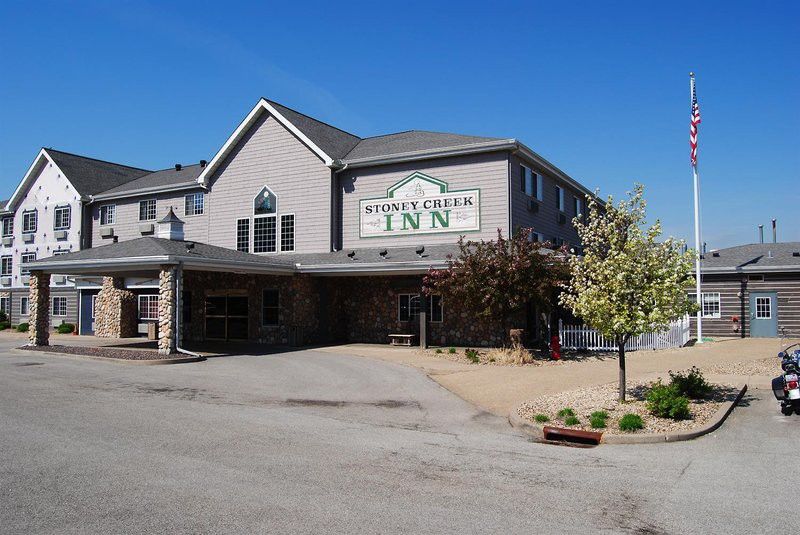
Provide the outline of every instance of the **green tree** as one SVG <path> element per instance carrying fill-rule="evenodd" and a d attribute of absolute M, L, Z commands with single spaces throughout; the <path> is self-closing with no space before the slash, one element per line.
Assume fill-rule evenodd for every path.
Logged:
<path fill-rule="evenodd" d="M 503 338 L 508 342 L 512 316 L 523 311 L 529 301 L 545 310 L 550 310 L 557 301 L 557 293 L 569 274 L 562 250 L 554 251 L 549 243 L 538 243 L 530 240 L 531 229 L 521 229 L 510 239 L 504 238 L 500 229 L 496 240 L 466 241 L 462 235 L 459 240 L 459 253 L 457 258 L 450 259 L 449 268 L 429 271 L 423 281 L 426 294 L 439 293 L 449 300 L 460 303 L 478 317 L 493 320 L 500 320 L 503 330 Z"/>
<path fill-rule="evenodd" d="M 560 302 L 588 324 L 616 344 L 619 355 L 619 399 L 624 402 L 626 386 L 625 361 L 625 345 L 630 338 L 649 332 L 664 330 L 677 318 L 696 309 L 686 293 L 686 287 L 693 283 L 692 271 L 695 255 L 693 251 L 682 252 L 683 243 L 672 238 L 661 240 L 662 228 L 658 220 L 646 229 L 646 204 L 643 186 L 638 184 L 628 198 L 615 205 L 611 196 L 603 207 L 595 197 L 587 196 L 588 218 L 585 223 L 576 218 L 573 222 L 582 242 L 584 256 L 569 258 L 571 277 L 560 296 Z"/>

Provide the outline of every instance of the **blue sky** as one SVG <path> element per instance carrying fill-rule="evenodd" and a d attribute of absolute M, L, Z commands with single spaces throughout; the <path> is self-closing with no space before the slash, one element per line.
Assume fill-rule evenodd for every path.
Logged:
<path fill-rule="evenodd" d="M 692 189 L 688 153 L 688 71 L 697 71 L 702 118 L 699 159 L 702 181 L 704 238 L 712 248 L 756 241 L 756 225 L 778 218 L 779 239 L 800 241 L 800 68 L 799 2 L 512 2 L 292 3 L 187 2 L 4 2 L 0 8 L 0 197 L 8 197 L 42 145 L 146 168 L 161 168 L 211 157 L 260 96 L 268 97 L 362 136 L 417 129 L 518 138 L 589 187 L 599 187 L 602 194 L 623 195 L 637 181 L 646 184 L 650 218 L 661 218 L 666 234 L 692 238 Z"/>

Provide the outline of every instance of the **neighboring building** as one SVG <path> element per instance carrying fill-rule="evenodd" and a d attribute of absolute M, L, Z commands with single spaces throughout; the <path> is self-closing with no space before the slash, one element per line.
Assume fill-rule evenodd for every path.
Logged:
<path fill-rule="evenodd" d="M 50 242 L 51 228 L 33 241 L 42 251 L 28 268 L 72 276 L 80 296 L 77 317 L 81 332 L 105 336 L 143 332 L 147 322 L 161 321 L 161 335 L 173 349 L 180 339 L 246 339 L 269 343 L 333 341 L 337 340 L 385 342 L 389 333 L 419 331 L 419 308 L 428 307 L 427 333 L 435 343 L 482 345 L 498 342 L 499 328 L 474 321 L 455 303 L 445 303 L 437 296 L 420 300 L 421 276 L 431 267 L 445 267 L 460 235 L 476 240 L 496 238 L 498 229 L 506 235 L 522 227 L 533 227 L 536 240 L 579 247 L 572 219 L 584 213 L 584 198 L 592 192 L 516 140 L 414 131 L 367 138 L 355 136 L 266 99 L 261 99 L 210 161 L 153 172 L 43 149 L 31 170 L 52 164 L 67 194 L 46 196 L 50 212 L 58 202 L 71 202 L 75 223 L 66 256 L 46 259 L 61 242 Z M 6 207 L 20 222 L 26 205 L 20 199 L 43 187 L 41 171 L 30 171 Z M 535 331 L 531 310 L 528 327 Z"/>
<path fill-rule="evenodd" d="M 711 251 L 704 255 L 702 262 L 702 308 L 704 336 L 778 337 L 783 335 L 795 337 L 800 336 L 800 242 L 750 244 Z M 696 334 L 696 319 L 692 316 L 692 332 Z"/>

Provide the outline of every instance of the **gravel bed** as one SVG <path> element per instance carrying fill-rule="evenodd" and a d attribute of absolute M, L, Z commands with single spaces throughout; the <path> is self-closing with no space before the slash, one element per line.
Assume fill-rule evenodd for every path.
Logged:
<path fill-rule="evenodd" d="M 702 426 L 710 420 L 724 402 L 732 400 L 737 392 L 735 387 L 730 385 L 715 385 L 712 395 L 706 400 L 690 400 L 690 409 L 693 419 L 678 421 L 655 417 L 648 412 L 643 397 L 650 383 L 634 383 L 628 385 L 627 395 L 628 401 L 622 405 L 618 401 L 618 385 L 613 383 L 542 397 L 523 403 L 518 409 L 518 413 L 523 417 L 535 423 L 534 417 L 538 414 L 544 414 L 551 418 L 549 422 L 540 425 L 545 425 L 603 432 L 607 434 L 630 434 L 619 429 L 618 423 L 623 414 L 632 413 L 638 414 L 643 420 L 644 428 L 634 433 L 661 433 L 681 431 L 689 431 Z M 589 423 L 591 413 L 600 410 L 606 411 L 609 415 L 606 429 L 592 429 Z M 567 407 L 572 408 L 580 421 L 580 425 L 566 426 L 557 415 L 558 411 Z"/>
<path fill-rule="evenodd" d="M 751 361 L 726 364 L 718 364 L 701 369 L 704 374 L 736 375 L 751 376 L 755 376 L 764 375 L 773 377 L 782 373 L 780 365 L 780 358 L 774 357 Z"/>
<path fill-rule="evenodd" d="M 129 350 L 105 347 L 68 346 L 60 345 L 50 345 L 48 346 L 23 346 L 19 348 L 25 350 L 49 352 L 61 353 L 86 356 L 110 358 L 129 360 L 160 360 L 176 358 L 176 355 L 161 355 L 157 351 L 149 350 Z"/>

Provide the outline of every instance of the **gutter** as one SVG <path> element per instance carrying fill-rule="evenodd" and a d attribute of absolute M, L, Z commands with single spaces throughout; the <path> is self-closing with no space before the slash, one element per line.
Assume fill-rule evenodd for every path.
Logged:
<path fill-rule="evenodd" d="M 757 266 L 735 267 L 707 267 L 701 266 L 701 270 L 703 274 L 725 274 L 748 273 L 760 273 L 765 272 L 769 273 L 792 272 L 800 273 L 800 265 L 787 265 L 785 266 Z"/>
<path fill-rule="evenodd" d="M 439 149 L 430 149 L 393 154 L 392 155 L 345 160 L 341 162 L 347 167 L 354 168 L 435 158 L 484 152 L 490 152 L 514 149 L 517 144 L 516 139 L 503 139 L 494 141 L 477 143 L 455 147 L 446 147 Z"/>
<path fill-rule="evenodd" d="M 109 193 L 102 193 L 95 195 L 89 197 L 90 202 L 140 196 L 156 193 L 179 191 L 198 188 L 205 189 L 205 186 L 194 181 L 190 183 L 183 183 L 175 185 L 161 186 L 157 186 L 146 188 L 142 188 L 125 192 Z"/>
<path fill-rule="evenodd" d="M 168 255 L 158 256 L 115 258 L 114 259 L 72 260 L 53 262 L 42 260 L 31 263 L 22 264 L 23 269 L 40 270 L 59 272 L 73 268 L 79 268 L 78 274 L 89 270 L 102 270 L 111 267 L 121 266 L 133 270 L 140 266 L 149 266 L 170 265 L 187 263 L 208 268 L 216 268 L 228 271 L 236 271 L 237 267 L 250 270 L 254 272 L 291 274 L 295 272 L 292 265 L 280 265 L 261 263 L 241 262 Z"/>

